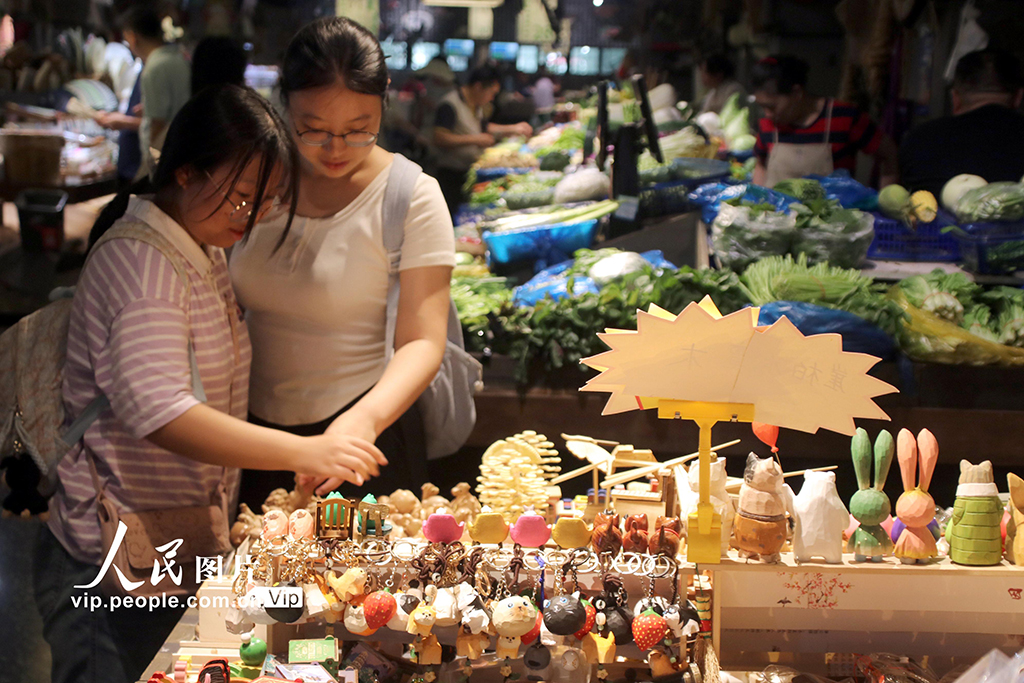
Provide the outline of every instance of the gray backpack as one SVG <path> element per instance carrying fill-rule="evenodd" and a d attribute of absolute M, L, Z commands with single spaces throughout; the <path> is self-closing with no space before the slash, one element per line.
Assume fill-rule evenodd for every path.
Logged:
<path fill-rule="evenodd" d="M 452 302 L 448 318 L 448 340 L 440 369 L 431 383 L 417 401 L 417 406 L 422 414 L 428 459 L 436 459 L 452 454 L 464 445 L 475 425 L 476 413 L 473 395 L 482 387 L 482 365 L 465 350 L 462 331 L 455 306 Z M 401 155 L 395 154 L 384 196 L 382 216 L 383 220 L 383 239 L 389 260 L 389 285 L 387 302 L 386 333 L 387 360 L 393 355 L 399 294 L 399 267 L 404 236 L 404 226 L 415 185 L 422 169 Z"/>

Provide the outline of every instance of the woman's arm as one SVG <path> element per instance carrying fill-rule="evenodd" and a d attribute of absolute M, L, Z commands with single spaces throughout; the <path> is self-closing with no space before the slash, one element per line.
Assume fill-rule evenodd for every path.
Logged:
<path fill-rule="evenodd" d="M 762 161 L 760 157 L 756 157 L 755 165 L 752 176 L 752 182 L 756 185 L 763 186 L 767 176 L 767 172 L 765 164 Z"/>
<path fill-rule="evenodd" d="M 379 475 L 379 466 L 388 464 L 383 455 L 372 443 L 351 435 L 333 434 L 311 437 L 301 437 L 285 432 L 250 424 L 203 404 L 198 404 L 145 437 L 158 446 L 196 461 L 221 466 L 268 470 L 288 470 L 311 476 L 331 477 L 361 485 L 371 476 Z"/>
<path fill-rule="evenodd" d="M 350 435 L 371 443 L 413 405 L 435 376 L 440 366 L 446 348 L 448 315 L 450 307 L 450 283 L 452 268 L 447 266 L 430 266 L 405 270 L 400 273 L 401 288 L 396 321 L 395 353 L 380 380 L 364 397 L 332 423 L 325 433 Z M 317 493 L 323 495 L 336 488 L 340 481 L 317 479 Z M 302 478 L 307 488 L 312 478 Z"/>

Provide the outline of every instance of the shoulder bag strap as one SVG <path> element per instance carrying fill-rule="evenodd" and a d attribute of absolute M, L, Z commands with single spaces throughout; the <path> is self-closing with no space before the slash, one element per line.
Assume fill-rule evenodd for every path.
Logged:
<path fill-rule="evenodd" d="M 389 361 L 394 352 L 394 348 L 399 294 L 399 270 L 406 218 L 417 181 L 422 170 L 418 165 L 399 154 L 394 154 L 382 206 L 382 226 L 383 240 L 388 259 L 389 281 L 386 310 L 386 330 L 385 335 L 386 357 Z"/>

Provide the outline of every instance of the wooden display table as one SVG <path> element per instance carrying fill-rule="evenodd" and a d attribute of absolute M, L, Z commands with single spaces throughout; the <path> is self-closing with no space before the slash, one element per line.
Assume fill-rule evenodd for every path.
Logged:
<path fill-rule="evenodd" d="M 994 647 L 1016 652 L 1024 646 L 1024 569 L 1007 565 L 974 568 L 955 565 L 946 560 L 930 565 L 901 566 L 893 557 L 882 563 L 853 563 L 849 554 L 842 565 L 794 563 L 791 553 L 784 553 L 782 564 L 770 565 L 729 560 L 712 568 L 716 595 L 713 606 L 714 640 L 723 668 L 759 670 L 772 663 L 825 673 L 823 653 L 854 653 L 889 652 L 913 656 L 928 655 L 937 673 L 959 663 L 972 663 Z"/>

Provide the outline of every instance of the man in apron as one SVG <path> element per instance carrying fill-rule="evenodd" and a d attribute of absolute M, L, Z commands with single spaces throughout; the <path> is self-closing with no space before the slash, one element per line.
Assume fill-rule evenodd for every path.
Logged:
<path fill-rule="evenodd" d="M 828 98 L 819 98 L 806 93 L 806 86 L 809 67 L 803 60 L 789 55 L 777 55 L 765 58 L 756 65 L 752 74 L 756 102 L 764 112 L 764 118 L 760 119 L 755 154 L 757 159 L 754 174 L 755 184 L 772 187 L 781 180 L 814 174 L 827 175 L 838 169 L 844 169 L 854 176 L 856 169 L 858 151 L 874 156 L 880 168 L 879 184 L 883 187 L 896 182 L 898 169 L 896 146 L 866 115 L 851 104 Z"/>

